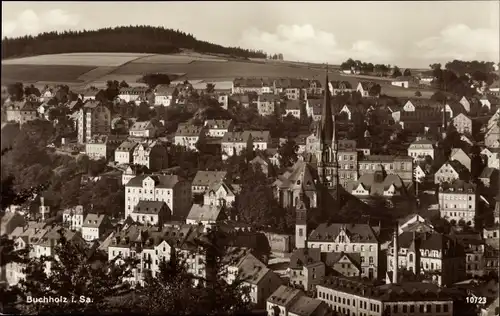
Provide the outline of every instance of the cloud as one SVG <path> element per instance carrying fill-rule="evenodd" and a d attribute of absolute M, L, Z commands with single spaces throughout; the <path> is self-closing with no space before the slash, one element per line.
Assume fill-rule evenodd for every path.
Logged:
<path fill-rule="evenodd" d="M 32 10 L 26 10 L 22 12 L 13 20 L 2 21 L 2 37 L 11 37 L 27 35 L 35 35 L 44 32 L 58 30 L 58 31 L 63 30 L 73 29 L 79 25 L 80 21 L 79 16 L 60 9 L 54 9 L 52 10 L 46 11 L 39 14 Z"/>
<path fill-rule="evenodd" d="M 447 27 L 440 32 L 438 36 L 429 37 L 416 43 L 415 57 L 419 57 L 424 59 L 445 60 L 459 59 L 464 60 L 472 60 L 477 59 L 482 60 L 487 59 L 493 61 L 498 61 L 500 52 L 499 49 L 500 34 L 498 30 L 492 29 L 472 29 L 466 25 L 462 24 L 455 24 Z"/>
<path fill-rule="evenodd" d="M 243 33 L 239 43 L 241 47 L 262 50 L 269 54 L 282 53 L 287 60 L 297 60 L 315 62 L 323 62 L 340 63 L 349 58 L 357 59 L 369 62 L 389 62 L 392 55 L 391 51 L 382 47 L 371 41 L 367 40 L 359 40 L 353 43 L 350 48 L 344 48 L 339 45 L 333 33 L 314 29 L 313 25 L 308 24 L 304 25 L 279 25 L 273 33 L 262 31 L 255 28 L 247 30 Z"/>

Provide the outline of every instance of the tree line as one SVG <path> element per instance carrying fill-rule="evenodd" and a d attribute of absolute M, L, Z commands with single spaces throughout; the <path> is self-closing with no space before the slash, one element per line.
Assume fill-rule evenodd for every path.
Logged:
<path fill-rule="evenodd" d="M 253 50 L 236 47 L 228 47 L 196 39 L 193 35 L 178 30 L 141 25 L 143 26 L 125 26 L 110 28 L 104 28 L 96 30 L 88 30 L 55 32 L 45 32 L 35 36 L 28 35 L 23 37 L 2 39 L 2 59 L 34 55 L 81 52 L 116 52 L 168 54 L 180 52 L 180 48 L 189 49 L 203 53 L 224 54 L 236 57 L 249 58 L 266 58 L 267 54 L 260 50 Z"/>

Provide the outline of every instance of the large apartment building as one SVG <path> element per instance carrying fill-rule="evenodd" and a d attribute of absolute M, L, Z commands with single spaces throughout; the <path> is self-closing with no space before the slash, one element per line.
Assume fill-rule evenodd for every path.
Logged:
<path fill-rule="evenodd" d="M 457 224 L 462 221 L 468 225 L 474 225 L 474 218 L 475 218 L 478 200 L 476 190 L 477 189 L 475 184 L 461 180 L 456 180 L 450 184 L 444 183 L 439 186 L 438 196 L 438 200 L 440 208 L 440 213 L 441 217 L 451 222 L 452 221 Z"/>
<path fill-rule="evenodd" d="M 166 203 L 174 219 L 179 219 L 183 220 L 189 212 L 191 205 L 191 183 L 188 181 L 176 175 L 140 175 L 130 180 L 125 187 L 125 218 L 129 217 L 141 200 L 150 201 L 162 201 Z"/>
<path fill-rule="evenodd" d="M 374 173 L 379 170 L 378 166 L 381 166 L 387 174 L 395 174 L 399 176 L 403 182 L 407 183 L 413 181 L 413 161 L 412 157 L 406 156 L 373 155 L 369 155 L 364 157 L 363 159 L 359 161 L 359 175 L 361 176 L 368 173 Z"/>
<path fill-rule="evenodd" d="M 111 125 L 111 117 L 110 110 L 105 106 L 96 101 L 91 100 L 85 103 L 78 113 L 78 122 L 77 126 L 78 132 L 78 143 L 85 143 L 91 140 L 94 135 L 106 135 L 110 133 Z"/>

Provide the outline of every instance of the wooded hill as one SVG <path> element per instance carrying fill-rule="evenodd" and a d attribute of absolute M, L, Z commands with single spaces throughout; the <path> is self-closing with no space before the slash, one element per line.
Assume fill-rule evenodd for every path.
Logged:
<path fill-rule="evenodd" d="M 26 36 L 15 38 L 2 38 L 2 59 L 47 54 L 86 52 L 110 52 L 167 54 L 176 53 L 183 49 L 190 49 L 200 53 L 225 54 L 233 57 L 250 58 L 266 58 L 266 52 L 245 49 L 237 47 L 226 47 L 205 41 L 198 40 L 191 34 L 187 34 L 181 31 L 161 27 L 143 26 L 123 26 L 125 27 L 105 28 L 94 30 L 72 31 L 42 33 L 35 36 Z"/>

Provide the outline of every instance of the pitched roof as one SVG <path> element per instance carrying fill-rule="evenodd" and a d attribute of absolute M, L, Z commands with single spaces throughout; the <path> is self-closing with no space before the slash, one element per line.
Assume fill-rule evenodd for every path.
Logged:
<path fill-rule="evenodd" d="M 258 96 L 258 102 L 278 102 L 280 99 L 279 95 L 271 94 L 267 93 Z"/>
<path fill-rule="evenodd" d="M 130 129 L 130 131 L 143 131 L 148 129 L 154 127 L 151 121 L 144 121 L 140 122 L 138 121 L 134 123 Z"/>
<path fill-rule="evenodd" d="M 127 140 L 126 140 L 117 147 L 116 151 L 124 151 L 129 152 L 133 150 L 138 144 L 138 143 L 133 141 Z"/>
<path fill-rule="evenodd" d="M 331 84 L 333 89 L 343 89 L 341 90 L 348 89 L 352 89 L 352 86 L 350 82 L 346 81 L 330 81 L 329 83 Z"/>
<path fill-rule="evenodd" d="M 184 180 L 180 176 L 176 175 L 140 175 L 131 179 L 126 185 L 128 187 L 143 187 L 143 181 L 147 178 L 152 178 L 155 183 L 155 188 L 166 188 L 170 189 L 174 188 L 176 184 Z"/>
<path fill-rule="evenodd" d="M 214 222 L 218 220 L 222 210 L 222 206 L 210 205 L 205 205 L 193 204 L 189 213 L 186 220 L 193 220 L 197 222 L 210 221 Z"/>
<path fill-rule="evenodd" d="M 429 145 L 433 146 L 435 144 L 432 141 L 425 138 L 421 138 L 415 141 L 410 144 L 410 148 L 413 145 Z"/>
<path fill-rule="evenodd" d="M 481 173 L 481 176 L 480 174 L 479 178 L 483 178 L 490 179 L 493 175 L 493 174 L 497 172 L 497 169 L 488 167 L 485 167 Z"/>
<path fill-rule="evenodd" d="M 135 207 L 133 213 L 148 214 L 159 214 L 162 209 L 165 208 L 169 209 L 168 208 L 167 204 L 163 201 L 155 201 L 139 200 L 138 204 Z"/>
<path fill-rule="evenodd" d="M 204 125 L 206 128 L 213 129 L 228 129 L 232 122 L 232 119 L 208 119 L 210 120 L 205 120 Z"/>
<path fill-rule="evenodd" d="M 30 101 L 25 100 L 21 101 L 16 101 L 12 102 L 7 105 L 7 110 L 24 111 L 37 111 L 38 105 L 37 103 Z"/>
<path fill-rule="evenodd" d="M 260 142 L 264 141 L 266 142 L 270 140 L 270 132 L 268 131 L 257 131 L 253 130 L 255 131 L 244 131 L 243 134 L 244 134 L 243 137 L 245 139 L 249 139 L 247 138 L 248 136 L 246 135 L 250 135 L 251 136 L 253 141 L 256 142 Z"/>
<path fill-rule="evenodd" d="M 257 285 L 263 279 L 265 275 L 269 273 L 273 273 L 269 268 L 252 254 L 248 253 L 239 263 L 238 266 L 239 276 L 246 282 Z"/>
<path fill-rule="evenodd" d="M 400 177 L 396 174 L 390 174 L 386 175 L 383 179 L 380 179 L 377 173 L 366 173 L 361 176 L 358 181 L 354 182 L 350 185 L 350 191 L 354 190 L 360 185 L 372 195 L 379 195 L 383 196 L 385 191 L 393 185 L 397 192 L 404 193 L 405 187 Z"/>
<path fill-rule="evenodd" d="M 270 304 L 271 303 L 282 306 L 288 306 L 291 302 L 292 304 L 293 300 L 300 296 L 304 295 L 302 291 L 294 288 L 283 285 L 281 285 L 277 290 L 273 292 L 267 300 Z"/>
<path fill-rule="evenodd" d="M 300 100 L 287 100 L 286 103 L 286 110 L 300 110 L 301 107 Z"/>
<path fill-rule="evenodd" d="M 172 95 L 175 91 L 176 89 L 175 87 L 171 87 L 167 85 L 158 85 L 155 89 L 155 95 L 161 95 L 168 96 Z"/>
<path fill-rule="evenodd" d="M 361 254 L 359 253 L 346 253 L 342 252 L 331 252 L 325 253 L 325 264 L 328 266 L 332 266 L 337 263 L 342 259 L 345 257 L 355 266 L 359 269 L 361 269 Z"/>
<path fill-rule="evenodd" d="M 86 217 L 84 221 L 82 226 L 85 227 L 91 227 L 96 228 L 100 227 L 104 220 L 106 215 L 102 214 L 97 214 L 89 213 Z"/>
<path fill-rule="evenodd" d="M 192 186 L 212 186 L 213 184 L 224 180 L 227 174 L 227 171 L 204 171 L 198 170 L 192 182 Z"/>
<path fill-rule="evenodd" d="M 204 127 L 197 126 L 190 124 L 179 124 L 179 125 L 176 131 L 175 136 L 184 136 L 188 137 L 199 136 L 201 135 L 203 128 Z"/>
<path fill-rule="evenodd" d="M 223 137 L 221 141 L 222 142 L 228 142 L 232 143 L 237 142 L 242 142 L 246 143 L 249 139 L 249 134 L 245 132 L 236 132 L 232 131 L 234 132 L 226 132 Z"/>
<path fill-rule="evenodd" d="M 335 240 L 342 230 L 345 229 L 347 235 L 351 242 L 364 243 L 377 243 L 378 240 L 374 231 L 370 225 L 366 224 L 344 224 L 334 223 L 329 225 L 325 223 L 322 223 L 314 230 L 311 233 L 308 240 L 311 241 L 322 241 Z"/>
<path fill-rule="evenodd" d="M 299 316 L 314 316 L 320 308 L 321 306 L 327 304 L 322 301 L 322 300 L 311 298 L 306 296 L 302 296 L 293 304 L 289 311 L 289 313 L 291 313 L 295 314 Z M 324 306 L 325 308 L 326 310 L 326 306 Z"/>
<path fill-rule="evenodd" d="M 296 249 L 292 254 L 290 258 L 290 263 L 289 265 L 290 269 L 300 269 L 304 266 L 311 264 L 321 262 L 321 249 L 317 248 L 302 248 L 300 249 Z"/>

